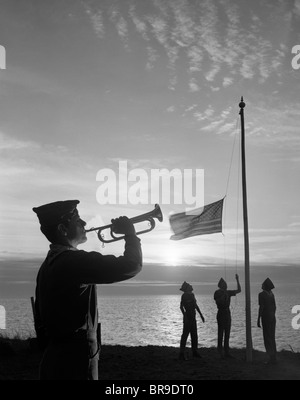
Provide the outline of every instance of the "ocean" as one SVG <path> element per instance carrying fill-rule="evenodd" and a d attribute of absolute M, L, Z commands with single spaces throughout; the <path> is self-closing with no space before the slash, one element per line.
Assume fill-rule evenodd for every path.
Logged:
<path fill-rule="evenodd" d="M 98 300 L 102 338 L 102 344 L 134 346 L 142 346 L 153 345 L 178 347 L 182 331 L 182 315 L 179 307 L 180 295 L 137 295 L 107 296 L 99 295 Z M 276 339 L 278 350 L 292 350 L 300 353 L 300 330 L 293 329 L 292 320 L 295 315 L 291 313 L 294 305 L 300 304 L 298 295 L 276 295 L 277 309 L 277 318 Z M 34 335 L 33 319 L 30 299 L 0 299 L 0 305 L 4 306 L 6 311 L 6 329 L 0 329 L 0 334 L 9 337 L 19 336 L 24 339 Z M 206 320 L 204 325 L 198 315 L 198 327 L 199 347 L 211 347 L 216 346 L 217 338 L 216 306 L 211 295 L 195 295 L 199 306 Z M 231 305 L 232 321 L 232 326 L 230 342 L 231 347 L 241 348 L 246 346 L 245 333 L 245 307 L 244 296 L 239 295 L 232 299 Z M 262 331 L 256 325 L 258 308 L 257 301 L 251 304 L 252 322 L 252 331 L 253 349 L 264 351 Z M 3 328 L 3 317 L 0 323 Z M 186 344 L 190 347 L 190 341 Z"/>

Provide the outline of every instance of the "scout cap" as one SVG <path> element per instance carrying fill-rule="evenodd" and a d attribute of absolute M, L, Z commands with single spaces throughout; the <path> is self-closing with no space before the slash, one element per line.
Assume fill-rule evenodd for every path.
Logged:
<path fill-rule="evenodd" d="M 66 219 L 71 218 L 75 213 L 77 204 L 79 204 L 79 200 L 68 200 L 64 201 L 59 201 L 43 205 L 39 207 L 34 207 L 32 210 L 36 213 L 39 220 L 41 226 L 53 226 L 57 225 L 61 223 Z"/>
<path fill-rule="evenodd" d="M 227 288 L 227 284 L 225 280 L 222 278 L 221 278 L 218 283 L 218 287 L 221 289 L 225 289 Z"/>
<path fill-rule="evenodd" d="M 268 278 L 267 278 L 263 283 L 262 285 L 264 289 L 269 290 L 271 290 L 275 288 L 275 287 L 272 281 Z"/>
<path fill-rule="evenodd" d="M 180 289 L 182 291 L 187 291 L 192 289 L 192 287 L 189 283 L 188 284 L 185 280 Z"/>

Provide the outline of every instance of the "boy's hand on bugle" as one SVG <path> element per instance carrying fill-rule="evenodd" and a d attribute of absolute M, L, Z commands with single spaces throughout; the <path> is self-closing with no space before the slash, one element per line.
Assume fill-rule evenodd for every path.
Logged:
<path fill-rule="evenodd" d="M 112 224 L 112 230 L 114 233 L 128 235 L 135 235 L 136 233 L 134 225 L 131 220 L 127 217 L 125 216 L 121 216 L 121 217 L 114 219 L 111 220 Z"/>

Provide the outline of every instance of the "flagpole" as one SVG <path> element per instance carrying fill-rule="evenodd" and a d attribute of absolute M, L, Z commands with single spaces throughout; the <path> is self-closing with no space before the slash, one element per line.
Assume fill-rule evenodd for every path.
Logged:
<path fill-rule="evenodd" d="M 248 221 L 247 200 L 246 172 L 245 145 L 245 137 L 244 116 L 244 112 L 245 104 L 242 96 L 240 104 L 239 102 L 241 121 L 241 148 L 242 170 L 242 183 L 243 205 L 244 238 L 245 276 L 245 292 L 246 314 L 246 358 L 247 362 L 252 362 L 252 345 L 251 322 L 251 306 L 250 283 L 250 273 L 249 250 Z"/>

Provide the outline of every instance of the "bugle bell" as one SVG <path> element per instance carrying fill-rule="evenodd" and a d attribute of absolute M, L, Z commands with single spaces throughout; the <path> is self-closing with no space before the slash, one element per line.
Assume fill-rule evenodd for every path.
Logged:
<path fill-rule="evenodd" d="M 159 205 L 155 203 L 155 208 L 151 211 L 147 213 L 131 218 L 130 217 L 130 221 L 134 224 L 146 221 L 150 222 L 150 227 L 135 233 L 138 235 L 149 232 L 154 229 L 155 225 L 155 217 L 159 222 L 163 222 L 163 215 Z M 100 241 L 104 243 L 109 243 L 124 239 L 126 235 L 120 236 L 115 236 L 113 229 L 113 224 L 109 224 L 101 227 L 92 228 L 84 231 L 87 232 L 98 231 L 97 234 Z M 102 231 L 110 228 L 110 234 L 112 239 L 108 240 L 104 239 Z"/>

